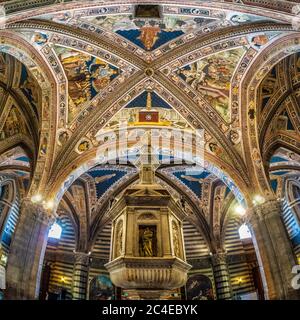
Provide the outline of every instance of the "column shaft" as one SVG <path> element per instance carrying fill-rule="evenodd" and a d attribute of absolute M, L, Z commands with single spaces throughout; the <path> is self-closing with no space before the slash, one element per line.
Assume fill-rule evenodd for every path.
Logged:
<path fill-rule="evenodd" d="M 270 200 L 253 208 L 249 213 L 251 226 L 254 238 L 254 243 L 256 250 L 264 285 L 265 295 L 267 299 L 299 299 L 299 292 L 298 292 L 292 288 L 291 283 L 293 276 L 292 271 L 292 267 L 297 264 L 290 240 L 288 236 L 286 228 L 282 219 L 282 209 L 281 202 L 276 200 Z"/>
<path fill-rule="evenodd" d="M 232 299 L 232 292 L 230 280 L 230 277 L 226 260 L 226 254 L 222 253 L 217 253 L 212 256 L 212 261 L 213 269 L 215 284 L 216 289 L 217 299 L 224 300 L 228 300 Z"/>
<path fill-rule="evenodd" d="M 24 199 L 21 205 L 21 210 L 20 219 L 16 229 L 10 249 L 7 266 L 7 289 L 5 293 L 7 299 L 38 299 L 42 267 L 48 236 L 49 229 L 55 218 L 53 214 L 46 211 L 41 205 L 33 204 L 28 199 Z"/>
<path fill-rule="evenodd" d="M 87 295 L 88 280 L 89 266 L 89 255 L 85 253 L 76 253 L 75 256 L 75 262 L 73 274 L 73 281 L 72 290 L 73 300 L 85 300 Z"/>

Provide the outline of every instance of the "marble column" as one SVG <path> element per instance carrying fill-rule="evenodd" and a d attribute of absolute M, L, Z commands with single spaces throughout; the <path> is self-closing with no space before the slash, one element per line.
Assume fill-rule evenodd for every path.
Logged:
<path fill-rule="evenodd" d="M 295 255 L 282 218 L 282 202 L 275 199 L 267 201 L 248 210 L 248 217 L 253 236 L 253 240 L 259 264 L 263 282 L 266 299 L 300 299 L 300 292 L 292 288 L 291 282 L 294 275 L 292 272 L 292 267 L 297 264 Z"/>
<path fill-rule="evenodd" d="M 75 255 L 75 262 L 73 274 L 73 278 L 72 291 L 73 300 L 85 300 L 87 296 L 88 281 L 88 277 L 90 261 L 90 255 L 86 253 L 80 252 L 76 252 Z"/>
<path fill-rule="evenodd" d="M 6 275 L 7 287 L 5 294 L 5 299 L 16 299 L 20 300 L 25 299 L 38 299 L 39 295 L 40 282 L 44 256 L 47 243 L 49 229 L 54 222 L 56 217 L 54 213 L 47 210 L 40 204 L 34 204 L 28 199 L 23 199 L 20 210 L 20 218 L 13 237 L 8 258 Z"/>
<path fill-rule="evenodd" d="M 218 300 L 228 300 L 232 299 L 232 292 L 230 280 L 230 277 L 226 260 L 226 253 L 222 252 L 222 253 L 219 252 L 212 255 L 212 262 L 215 285 L 217 297 Z"/>

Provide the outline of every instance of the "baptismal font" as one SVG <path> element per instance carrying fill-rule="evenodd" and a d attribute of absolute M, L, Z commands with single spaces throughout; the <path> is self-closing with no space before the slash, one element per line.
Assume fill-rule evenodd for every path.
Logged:
<path fill-rule="evenodd" d="M 154 157 L 148 151 L 141 155 L 135 164 L 139 169 L 140 179 L 138 183 L 128 188 L 110 210 L 109 214 L 113 217 L 113 222 L 110 261 L 105 266 L 109 272 L 112 281 L 115 286 L 120 287 L 129 292 L 132 299 L 158 299 L 164 297 L 167 293 L 184 286 L 187 280 L 187 273 L 191 266 L 186 262 L 182 226 L 182 221 L 185 216 L 183 209 L 177 204 L 167 190 L 155 182 L 155 171 L 158 162 L 153 161 Z"/>

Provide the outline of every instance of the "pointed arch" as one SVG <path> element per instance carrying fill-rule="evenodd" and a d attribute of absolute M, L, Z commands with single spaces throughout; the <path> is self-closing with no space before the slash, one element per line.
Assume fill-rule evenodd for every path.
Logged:
<path fill-rule="evenodd" d="M 260 192 L 267 197 L 272 196 L 272 191 L 268 181 L 267 176 L 262 159 L 262 151 L 259 146 L 258 135 L 258 126 L 256 114 L 258 109 L 257 92 L 258 87 L 271 68 L 281 60 L 292 53 L 300 49 L 298 42 L 299 33 L 295 32 L 295 33 L 282 36 L 271 45 L 262 50 L 257 56 L 255 60 L 248 69 L 242 80 L 240 93 L 241 99 L 240 103 L 242 127 L 243 148 L 244 156 L 246 160 L 248 171 L 254 173 L 251 177 L 253 185 L 257 187 Z M 256 73 L 252 73 L 254 69 Z M 241 106 L 247 106 L 247 108 L 243 107 Z"/>
<path fill-rule="evenodd" d="M 0 50 L 9 53 L 22 63 L 29 69 L 33 76 L 40 85 L 43 97 L 42 106 L 42 117 L 40 124 L 41 137 L 39 143 L 39 150 L 43 149 L 47 154 L 39 152 L 37 159 L 38 166 L 35 167 L 33 182 L 31 191 L 29 192 L 33 193 L 40 189 L 41 192 L 46 179 L 45 175 L 49 173 L 52 164 L 55 151 L 55 139 L 57 127 L 58 97 L 57 81 L 51 69 L 38 51 L 34 47 L 30 45 L 22 38 L 15 33 L 7 30 L 2 30 L 0 39 L 1 41 Z M 48 111 L 50 107 L 51 112 Z"/>

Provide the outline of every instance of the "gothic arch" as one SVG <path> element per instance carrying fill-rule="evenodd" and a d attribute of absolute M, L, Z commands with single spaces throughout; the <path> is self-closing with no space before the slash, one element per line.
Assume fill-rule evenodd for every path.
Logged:
<path fill-rule="evenodd" d="M 241 108 L 242 129 L 243 135 L 243 142 L 244 156 L 247 162 L 247 167 L 250 172 L 252 169 L 255 174 L 255 180 L 253 182 L 265 196 L 272 196 L 272 192 L 270 188 L 262 159 L 262 150 L 260 149 L 257 136 L 258 132 L 257 125 L 258 127 L 257 119 L 255 115 L 259 107 L 257 99 L 257 88 L 266 75 L 269 70 L 281 60 L 292 53 L 298 51 L 299 47 L 296 33 L 291 35 L 284 36 L 276 41 L 272 46 L 266 48 L 260 53 L 243 79 L 241 86 L 241 105 L 247 106 L 247 108 Z M 256 69 L 255 73 L 252 72 Z"/>
<path fill-rule="evenodd" d="M 48 148 L 46 157 L 40 153 L 37 156 L 37 162 L 38 166 L 36 166 L 33 182 L 34 187 L 31 193 L 35 193 L 41 186 L 45 178 L 42 172 L 47 172 L 46 168 L 50 166 L 52 162 L 51 158 L 54 153 L 54 144 L 56 132 L 57 94 L 57 82 L 52 72 L 48 67 L 43 58 L 39 53 L 22 38 L 13 32 L 4 30 L 2 31 L 0 40 L 1 42 L 0 50 L 9 53 L 19 60 L 31 71 L 33 76 L 40 86 L 42 90 L 43 99 L 42 106 L 42 116 L 40 124 L 41 136 L 39 144 L 39 150 L 43 147 Z M 53 128 L 52 133 L 48 133 L 49 128 Z M 53 111 L 49 113 L 49 108 Z M 37 150 L 35 150 L 35 154 L 37 154 Z M 44 146 L 43 143 L 43 136 L 44 138 Z"/>

